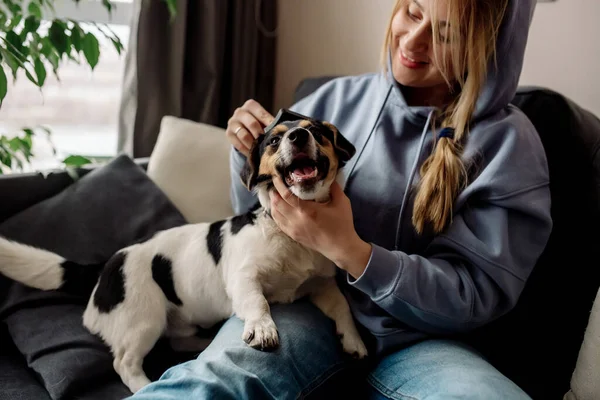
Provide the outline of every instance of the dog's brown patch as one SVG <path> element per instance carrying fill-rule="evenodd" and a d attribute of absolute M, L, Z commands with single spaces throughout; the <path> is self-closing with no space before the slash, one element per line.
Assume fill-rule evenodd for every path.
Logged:
<path fill-rule="evenodd" d="M 299 124 L 300 127 L 304 128 L 308 128 L 308 127 L 312 126 L 312 123 L 308 120 L 301 120 Z"/>
<path fill-rule="evenodd" d="M 271 130 L 271 134 L 274 135 L 278 135 L 284 133 L 288 130 L 288 127 L 286 125 L 282 124 L 278 124 Z"/>
<path fill-rule="evenodd" d="M 276 165 L 276 161 L 277 157 L 276 154 L 271 147 L 268 147 L 263 154 L 260 161 L 259 170 L 258 174 L 261 175 L 275 176 L 277 172 Z"/>

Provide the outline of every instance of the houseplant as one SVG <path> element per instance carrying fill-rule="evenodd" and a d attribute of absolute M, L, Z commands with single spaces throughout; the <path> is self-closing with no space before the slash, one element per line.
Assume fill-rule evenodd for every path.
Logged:
<path fill-rule="evenodd" d="M 93 71 L 100 59 L 101 53 L 98 37 L 89 30 L 90 26 L 110 40 L 119 55 L 125 50 L 120 39 L 107 25 L 57 17 L 54 8 L 55 0 L 0 0 L 0 108 L 6 96 L 11 82 L 16 80 L 19 72 L 42 91 L 47 76 L 52 73 L 60 82 L 60 68 L 67 60 L 86 64 Z M 9 136 L 8 132 L 0 132 L 0 174 L 10 171 L 23 169 L 24 165 L 30 162 L 32 155 L 32 143 L 42 135 L 51 135 L 51 130 L 44 126 L 32 127 L 27 126 Z M 62 161 L 65 166 L 77 166 L 91 162 L 83 156 L 71 155 Z M 100 0 L 108 15 L 119 5 L 109 0 Z M 176 0 L 161 0 L 165 2 L 173 17 L 176 9 Z M 70 0 L 76 3 L 87 0 Z"/>

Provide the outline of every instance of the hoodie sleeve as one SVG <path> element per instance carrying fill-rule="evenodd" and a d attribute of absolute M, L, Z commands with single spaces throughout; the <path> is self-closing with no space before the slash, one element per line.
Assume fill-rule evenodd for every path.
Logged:
<path fill-rule="evenodd" d="M 355 280 L 348 274 L 348 283 L 366 294 L 376 303 L 397 319 L 419 330 L 435 334 L 455 333 L 476 328 L 508 312 L 516 303 L 531 271 L 546 245 L 552 226 L 550 214 L 550 196 L 548 184 L 539 184 L 507 195 L 489 198 L 485 202 L 469 203 L 455 216 L 446 233 L 435 238 L 422 255 L 413 255 L 398 251 L 391 251 L 372 243 L 372 253 L 367 266 L 362 275 Z"/>

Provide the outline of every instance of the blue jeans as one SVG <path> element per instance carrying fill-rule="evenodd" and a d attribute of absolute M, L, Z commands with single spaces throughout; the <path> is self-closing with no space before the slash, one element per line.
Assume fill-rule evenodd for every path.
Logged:
<path fill-rule="evenodd" d="M 301 301 L 290 305 L 274 305 L 271 310 L 280 335 L 280 346 L 276 351 L 264 352 L 250 348 L 242 340 L 243 323 L 235 316 L 226 321 L 209 347 L 194 360 L 172 367 L 157 381 L 150 384 L 132 396 L 130 400 L 229 399 L 273 399 L 336 398 L 343 388 L 353 398 L 414 400 L 423 399 L 465 399 L 506 400 L 529 399 L 526 394 L 473 350 L 460 343 L 443 340 L 431 340 L 418 343 L 385 357 L 359 375 L 362 380 L 343 375 L 348 371 L 360 371 L 355 362 L 341 351 L 333 323 L 310 303 Z M 340 390 L 328 388 L 330 394 L 324 395 L 324 389 L 335 384 Z"/>

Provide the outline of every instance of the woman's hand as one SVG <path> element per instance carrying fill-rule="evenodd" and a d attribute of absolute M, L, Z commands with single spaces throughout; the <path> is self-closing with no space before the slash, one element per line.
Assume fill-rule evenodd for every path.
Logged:
<path fill-rule="evenodd" d="M 232 117 L 229 119 L 226 131 L 226 136 L 231 144 L 239 151 L 247 157 L 253 142 L 260 135 L 264 133 L 264 127 L 268 125 L 273 121 L 274 117 L 257 102 L 254 100 L 249 100 L 241 107 L 236 109 Z"/>
<path fill-rule="evenodd" d="M 295 196 L 283 183 L 277 176 L 273 181 L 276 189 L 270 193 L 271 207 L 271 215 L 282 231 L 301 244 L 322 254 L 333 262 L 339 267 L 349 272 L 355 279 L 359 277 L 366 267 L 371 255 L 371 245 L 361 239 L 355 231 L 350 201 L 338 183 L 334 182 L 331 187 L 330 201 L 326 203 L 318 203 L 314 201 L 304 201 Z"/>

